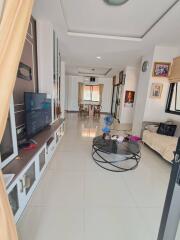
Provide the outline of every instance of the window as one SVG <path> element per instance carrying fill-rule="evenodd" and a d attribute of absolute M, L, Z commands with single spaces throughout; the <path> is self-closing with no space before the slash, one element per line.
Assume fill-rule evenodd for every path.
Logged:
<path fill-rule="evenodd" d="M 174 114 L 179 114 L 180 116 L 180 83 L 174 83 L 170 84 L 169 94 L 168 97 L 166 109 L 166 112 Z"/>
<path fill-rule="evenodd" d="M 86 101 L 99 102 L 100 98 L 99 87 L 99 85 L 85 85 L 84 88 L 84 101 Z"/>

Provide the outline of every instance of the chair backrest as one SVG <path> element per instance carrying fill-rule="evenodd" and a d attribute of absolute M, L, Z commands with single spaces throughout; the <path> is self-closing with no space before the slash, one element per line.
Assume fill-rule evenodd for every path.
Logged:
<path fill-rule="evenodd" d="M 95 110 L 96 110 L 100 111 L 102 107 L 101 105 L 97 105 L 95 106 Z"/>
<path fill-rule="evenodd" d="M 80 104 L 79 107 L 79 111 L 82 111 L 84 109 L 84 105 L 82 104 Z"/>

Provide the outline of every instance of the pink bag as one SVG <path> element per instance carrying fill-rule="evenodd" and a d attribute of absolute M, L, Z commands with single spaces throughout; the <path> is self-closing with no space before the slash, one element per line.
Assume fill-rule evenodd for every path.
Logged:
<path fill-rule="evenodd" d="M 129 137 L 129 140 L 135 142 L 137 142 L 141 140 L 141 138 L 137 136 L 133 136 L 133 135 Z"/>

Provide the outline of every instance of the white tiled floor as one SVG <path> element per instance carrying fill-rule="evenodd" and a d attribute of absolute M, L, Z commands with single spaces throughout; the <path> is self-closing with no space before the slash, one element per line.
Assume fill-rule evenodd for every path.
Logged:
<path fill-rule="evenodd" d="M 66 133 L 53 158 L 33 195 L 29 204 L 18 224 L 18 231 L 21 240 L 108 240 L 156 240 L 170 172 L 170 165 L 148 148 L 142 145 L 142 158 L 138 168 L 136 170 L 124 173 L 113 173 L 105 171 L 96 165 L 91 158 L 91 146 L 92 138 L 87 136 L 92 136 L 99 133 L 101 128 L 98 120 L 94 121 L 86 119 L 78 119 L 77 114 L 68 114 L 66 122 Z"/>

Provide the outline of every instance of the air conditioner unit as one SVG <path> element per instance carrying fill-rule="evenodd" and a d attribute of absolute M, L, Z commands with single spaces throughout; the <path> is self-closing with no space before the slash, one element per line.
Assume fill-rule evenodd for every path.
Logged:
<path fill-rule="evenodd" d="M 94 77 L 90 77 L 90 81 L 91 83 L 95 83 L 96 82 L 96 78 Z"/>

